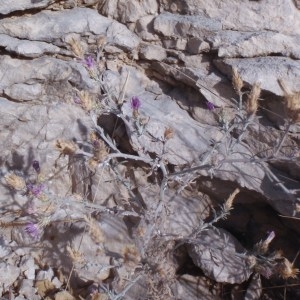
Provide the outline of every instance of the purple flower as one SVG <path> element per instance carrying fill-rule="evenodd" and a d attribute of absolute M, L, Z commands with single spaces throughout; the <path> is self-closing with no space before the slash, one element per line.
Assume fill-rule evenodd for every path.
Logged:
<path fill-rule="evenodd" d="M 100 144 L 98 140 L 93 140 L 93 142 L 92 143 L 95 149 L 99 149 L 100 148 Z"/>
<path fill-rule="evenodd" d="M 40 166 L 38 161 L 36 160 L 34 160 L 32 164 L 33 169 L 38 173 L 40 173 Z"/>
<path fill-rule="evenodd" d="M 209 111 L 210 110 L 211 111 L 215 109 L 215 108 L 214 104 L 208 101 L 207 100 L 206 105 Z"/>
<path fill-rule="evenodd" d="M 265 243 L 269 244 L 275 237 L 275 233 L 276 232 L 272 231 L 270 233 L 269 231 L 267 238 L 266 237 Z"/>
<path fill-rule="evenodd" d="M 90 56 L 88 56 L 84 59 L 83 64 L 85 65 L 90 69 L 91 69 L 95 66 L 95 62 L 92 56 L 88 55 Z"/>
<path fill-rule="evenodd" d="M 40 195 L 45 187 L 45 186 L 46 185 L 42 184 L 37 185 L 29 184 L 27 186 L 28 191 L 33 195 L 37 197 Z"/>
<path fill-rule="evenodd" d="M 80 98 L 76 96 L 77 97 L 73 98 L 74 103 L 77 104 L 82 104 L 82 102 Z"/>
<path fill-rule="evenodd" d="M 32 222 L 29 222 L 25 227 L 24 229 L 26 233 L 30 235 L 32 237 L 36 239 L 39 237 L 40 231 L 39 226 L 36 224 Z"/>
<path fill-rule="evenodd" d="M 269 266 L 263 265 L 265 266 L 261 266 L 263 267 L 261 268 L 259 273 L 264 276 L 264 277 L 268 279 L 272 276 L 273 272 L 271 268 Z"/>
<path fill-rule="evenodd" d="M 133 98 L 132 96 L 131 103 L 131 107 L 132 109 L 137 111 L 140 107 L 141 105 L 140 99 L 138 97 L 134 96 Z"/>

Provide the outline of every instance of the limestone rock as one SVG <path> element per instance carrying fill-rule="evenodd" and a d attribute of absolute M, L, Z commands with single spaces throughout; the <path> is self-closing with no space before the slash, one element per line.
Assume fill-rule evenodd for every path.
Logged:
<path fill-rule="evenodd" d="M 2 288 L 5 293 L 9 287 L 15 282 L 18 277 L 20 273 L 20 269 L 16 266 L 14 266 L 5 262 L 1 262 L 0 265 L 0 279 L 1 285 L 0 292 Z"/>
<path fill-rule="evenodd" d="M 300 33 L 299 18 L 299 13 L 293 2 L 288 0 L 278 0 L 274 8 L 274 0 L 256 1 L 242 1 L 242 5 L 240 0 L 226 0 L 222 1 L 214 0 L 210 1 L 202 0 L 176 0 L 169 3 L 177 3 L 177 13 L 196 15 L 205 12 L 206 17 L 221 20 L 224 29 L 239 31 L 255 31 L 266 30 L 275 32 L 279 32 L 292 35 Z"/>
<path fill-rule="evenodd" d="M 198 54 L 202 52 L 207 52 L 210 50 L 210 46 L 209 43 L 198 38 L 192 38 L 188 40 L 187 47 L 188 52 L 192 54 Z"/>
<path fill-rule="evenodd" d="M 241 33 L 230 31 L 226 31 L 226 35 L 222 31 L 211 39 L 213 43 L 213 47 L 218 49 L 218 57 L 252 57 L 272 55 L 282 55 L 296 59 L 300 59 L 300 52 L 298 48 L 298 45 L 300 41 L 300 36 L 290 36 L 280 33 L 269 32 Z"/>
<path fill-rule="evenodd" d="M 203 230 L 197 237 L 197 239 L 201 240 L 201 244 L 196 242 L 187 246 L 189 254 L 196 265 L 201 268 L 204 274 L 218 282 L 235 283 L 241 283 L 248 280 L 252 272 L 248 265 L 246 255 L 238 255 L 240 254 L 244 254 L 246 251 L 239 243 L 236 239 L 223 229 L 209 228 L 207 230 Z M 214 259 L 210 259 L 213 255 Z"/>
<path fill-rule="evenodd" d="M 145 45 L 141 45 L 140 54 L 140 58 L 148 60 L 155 60 L 160 61 L 164 60 L 167 56 L 165 49 L 159 46 L 154 45 L 150 45 L 144 44 Z"/>
<path fill-rule="evenodd" d="M 138 36 L 144 41 L 155 41 L 159 40 L 159 38 L 155 33 L 153 24 L 154 24 L 155 15 L 149 15 L 141 18 L 136 22 L 136 26 L 135 31 Z"/>
<path fill-rule="evenodd" d="M 216 19 L 208 18 L 203 15 L 193 16 L 188 16 L 173 14 L 166 12 L 156 17 L 154 21 L 154 28 L 157 33 L 162 35 L 165 37 L 183 37 L 192 36 L 199 37 L 203 38 L 209 34 L 209 33 L 217 31 L 222 29 L 220 21 Z"/>
<path fill-rule="evenodd" d="M 25 257 L 25 255 L 22 259 L 21 266 L 21 271 L 23 272 L 27 279 L 32 280 L 36 279 L 35 278 L 35 273 L 36 265 L 35 265 L 33 257 Z"/>
<path fill-rule="evenodd" d="M 32 16 L 22 16 L 16 19 L 4 20 L 0 21 L 0 33 L 8 35 L 16 38 L 35 41 L 53 42 L 57 39 L 61 39 L 66 35 L 70 33 L 79 33 L 90 32 L 99 35 L 107 33 L 109 41 L 119 47 L 131 50 L 137 46 L 140 40 L 123 25 L 100 15 L 94 10 L 86 8 L 76 8 L 69 10 L 52 12 L 54 11 L 46 11 L 38 13 Z"/>
<path fill-rule="evenodd" d="M 104 15 L 110 17 L 119 21 L 122 23 L 136 22 L 139 19 L 147 15 L 152 15 L 157 13 L 158 9 L 158 5 L 156 0 L 148 0 L 144 1 L 134 0 L 129 1 L 125 0 L 104 0 L 100 8 L 100 12 Z"/>
<path fill-rule="evenodd" d="M 37 295 L 36 294 L 36 288 L 33 287 L 34 283 L 34 281 L 29 279 L 23 279 L 21 282 L 20 286 L 19 291 L 20 294 L 25 296 L 27 299 L 38 300 L 41 298 Z"/>
<path fill-rule="evenodd" d="M 213 288 L 208 291 L 207 286 L 206 279 L 207 278 L 198 276 L 196 277 L 188 274 L 184 274 L 184 275 L 179 276 L 174 286 L 172 286 L 172 289 L 177 298 L 181 299 L 184 298 L 192 300 L 205 299 L 217 299 L 219 291 L 217 286 L 211 287 Z"/>
<path fill-rule="evenodd" d="M 97 91 L 96 83 L 92 80 L 84 67 L 81 63 L 73 62 L 68 63 L 59 59 L 48 57 L 42 57 L 29 61 L 13 58 L 3 55 L 0 60 L 1 71 L 0 75 L 2 79 L 0 84 L 0 88 L 9 98 L 19 102 L 26 101 L 60 101 L 64 99 L 66 101 L 71 98 L 74 92 L 72 83 L 81 90 L 86 89 Z M 41 83 L 49 81 L 50 79 L 53 83 L 52 87 Z M 50 92 L 52 95 L 49 97 Z"/>
<path fill-rule="evenodd" d="M 52 0 L 22 0 L 18 1 L 2 0 L 0 4 L 0 14 L 6 15 L 7 14 L 12 13 L 10 12 L 21 11 L 31 9 L 43 8 L 56 1 Z"/>
<path fill-rule="evenodd" d="M 259 81 L 263 90 L 267 91 L 279 96 L 283 96 L 284 93 L 278 82 L 278 78 L 284 80 L 290 89 L 295 92 L 300 90 L 300 84 L 297 79 L 300 73 L 300 65 L 299 61 L 284 57 L 260 57 L 256 58 L 246 58 L 242 59 L 238 58 L 232 58 L 215 60 L 215 65 L 225 74 L 230 78 L 232 77 L 232 69 L 236 68 L 243 81 L 249 86 L 250 86 Z"/>
<path fill-rule="evenodd" d="M 62 53 L 60 54 L 67 53 L 67 52 L 54 45 L 48 43 L 36 41 L 22 40 L 15 38 L 9 36 L 1 33 L 0 38 L 0 43 L 1 47 L 4 47 L 7 51 L 15 54 L 18 55 L 32 58 L 41 56 L 44 54 L 55 54 Z"/>

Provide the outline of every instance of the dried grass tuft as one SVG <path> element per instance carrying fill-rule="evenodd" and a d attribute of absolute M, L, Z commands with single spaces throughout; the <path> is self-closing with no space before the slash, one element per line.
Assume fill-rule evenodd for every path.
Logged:
<path fill-rule="evenodd" d="M 164 139 L 167 140 L 168 140 L 174 137 L 174 130 L 172 128 L 168 127 L 167 127 L 164 132 Z"/>
<path fill-rule="evenodd" d="M 6 175 L 4 177 L 8 185 L 12 188 L 18 191 L 24 190 L 26 188 L 26 184 L 24 179 L 23 178 L 19 176 L 14 173 L 10 173 Z"/>
<path fill-rule="evenodd" d="M 258 107 L 258 99 L 260 95 L 261 91 L 260 83 L 255 83 L 252 87 L 252 88 L 247 98 L 246 107 L 246 111 L 249 116 L 251 115 L 255 115 L 257 111 Z"/>
<path fill-rule="evenodd" d="M 240 189 L 238 188 L 236 188 L 233 193 L 229 196 L 224 205 L 225 211 L 229 211 L 232 207 L 233 203 L 233 201 L 238 193 L 240 192 Z"/>
<path fill-rule="evenodd" d="M 103 243 L 105 241 L 105 237 L 104 234 L 100 228 L 98 222 L 97 224 L 96 220 L 91 217 L 89 217 L 85 216 L 84 218 L 89 228 L 89 232 L 88 232 L 94 242 L 97 244 Z"/>
<path fill-rule="evenodd" d="M 81 106 L 84 110 L 88 112 L 92 110 L 94 105 L 94 102 L 91 95 L 88 91 L 82 90 L 84 91 L 78 91 L 78 95 L 80 99 Z"/>
<path fill-rule="evenodd" d="M 72 51 L 76 57 L 83 59 L 84 57 L 84 50 L 79 39 L 79 38 L 72 37 L 68 42 L 70 46 Z"/>
<path fill-rule="evenodd" d="M 285 110 L 287 117 L 290 121 L 292 123 L 296 123 L 300 122 L 300 92 L 293 92 L 290 90 L 282 79 L 279 79 L 278 81 L 285 95 L 284 99 L 285 103 Z"/>
<path fill-rule="evenodd" d="M 66 155 L 72 155 L 76 152 L 77 148 L 76 144 L 72 141 L 57 140 L 55 146 L 57 150 L 61 152 L 61 154 Z"/>
<path fill-rule="evenodd" d="M 74 249 L 69 246 L 67 246 L 67 249 L 66 247 L 68 253 L 74 264 L 77 263 L 82 263 L 84 262 L 84 258 L 83 254 L 79 251 Z"/>
<path fill-rule="evenodd" d="M 278 262 L 275 269 L 275 272 L 279 274 L 279 276 L 283 278 L 284 279 L 292 278 L 296 278 L 298 273 L 299 273 L 299 269 L 295 268 L 294 267 L 292 263 L 287 259 L 283 257 Z"/>
<path fill-rule="evenodd" d="M 241 95 L 241 88 L 242 90 L 244 83 L 243 85 L 243 81 L 240 76 L 236 68 L 233 68 L 233 72 L 232 81 L 233 86 L 238 95 Z"/>

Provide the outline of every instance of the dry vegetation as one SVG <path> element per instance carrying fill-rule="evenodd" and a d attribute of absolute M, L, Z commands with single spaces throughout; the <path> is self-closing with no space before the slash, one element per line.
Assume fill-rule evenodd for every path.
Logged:
<path fill-rule="evenodd" d="M 272 288 L 283 285 L 282 289 L 293 295 L 293 285 L 298 286 L 297 274 L 299 270 L 285 256 L 285 252 L 269 248 L 276 236 L 276 231 L 266 232 L 265 238 L 252 244 L 243 245 L 222 227 L 231 216 L 237 196 L 245 194 L 245 189 L 233 187 L 221 204 L 209 198 L 208 205 L 198 217 L 198 225 L 178 233 L 171 228 L 178 222 L 189 227 L 187 220 L 194 217 L 188 215 L 183 219 L 177 214 L 180 206 L 173 207 L 172 199 L 179 195 L 189 198 L 195 197 L 204 203 L 209 197 L 199 182 L 204 178 L 199 172 L 204 169 L 213 179 L 215 172 L 221 172 L 224 165 L 237 162 L 231 155 L 258 122 L 258 111 L 265 109 L 260 104 L 261 91 L 259 82 L 249 88 L 245 87 L 237 71 L 233 71 L 232 83 L 237 95 L 234 117 L 230 118 L 222 109 L 216 109 L 211 103 L 207 102 L 207 112 L 216 114 L 219 119 L 219 127 L 222 133 L 211 145 L 210 149 L 192 165 L 173 166 L 164 158 L 168 144 L 178 133 L 171 127 L 164 128 L 162 137 L 152 137 L 154 142 L 163 146 L 161 156 L 149 154 L 142 156 L 130 148 L 130 134 L 120 139 L 120 123 L 129 123 L 128 128 L 135 128 L 132 134 L 141 137 L 148 134 L 147 127 L 149 119 L 141 109 L 143 105 L 143 97 L 135 96 L 131 99 L 125 99 L 126 81 L 120 95 L 115 95 L 106 89 L 106 83 L 102 81 L 100 68 L 93 56 L 85 56 L 79 40 L 70 40 L 70 45 L 75 57 L 80 58 L 92 77 L 102 85 L 103 94 L 96 99 L 86 91 L 76 91 L 76 96 L 72 105 L 79 106 L 90 116 L 94 126 L 89 131 L 85 147 L 78 141 L 67 140 L 62 136 L 52 148 L 57 154 L 55 171 L 70 175 L 72 183 L 68 194 L 58 195 L 51 191 L 50 182 L 57 180 L 56 175 L 43 168 L 43 162 L 33 161 L 29 176 L 10 172 L 4 176 L 4 183 L 11 192 L 26 195 L 28 202 L 22 212 L 10 212 L 17 220 L 16 227 L 41 249 L 49 247 L 51 236 L 59 233 L 65 244 L 65 254 L 71 265 L 67 272 L 53 265 L 62 287 L 36 285 L 44 299 L 73 299 L 71 294 L 77 299 L 176 299 L 176 290 L 181 279 L 187 282 L 190 278 L 182 275 L 194 275 L 200 282 L 190 282 L 190 296 L 200 294 L 199 299 L 229 299 L 232 294 L 240 294 L 249 299 L 257 299 L 262 295 L 272 295 Z M 300 121 L 299 92 L 290 92 L 280 80 L 285 93 L 286 129 L 272 151 L 265 151 L 268 155 L 254 155 L 247 158 L 239 158 L 240 162 L 253 164 L 265 171 L 268 162 L 298 159 L 298 152 L 291 157 L 286 155 L 283 147 L 291 125 Z M 288 197 L 295 194 L 268 168 L 268 174 Z M 90 269 L 96 279 L 84 281 L 77 270 Z M 105 218 L 116 224 L 118 234 L 111 233 L 105 229 Z M 109 116 L 114 127 L 105 130 L 99 120 L 104 116 Z M 122 227 L 119 223 L 126 224 L 125 229 L 130 232 L 131 240 L 122 239 Z M 102 199 L 106 185 L 114 189 L 109 199 Z M 40 255 L 34 259 L 42 270 L 47 266 Z M 227 157 L 215 155 L 222 146 L 226 148 Z M 122 105 L 132 111 L 129 119 L 123 114 Z M 108 241 L 120 238 L 116 250 Z M 6 229 L 12 222 L 3 220 L 0 225 Z M 295 212 L 300 209 L 299 202 L 295 201 Z M 105 257 L 101 264 L 96 257 Z M 97 251 L 88 253 L 88 247 Z M 141 144 L 141 149 L 149 146 Z M 12 285 L 11 290 L 19 287 Z"/>

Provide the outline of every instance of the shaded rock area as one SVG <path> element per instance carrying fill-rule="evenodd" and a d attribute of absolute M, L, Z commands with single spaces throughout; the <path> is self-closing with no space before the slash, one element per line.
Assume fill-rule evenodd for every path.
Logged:
<path fill-rule="evenodd" d="M 283 0 L 271 1 L 203 0 L 125 0 L 71 0 L 65 1 L 24 0 L 0 2 L 0 41 L 0 191 L 1 195 L 0 278 L 0 299 L 88 299 L 296 299 L 300 297 L 300 282 L 298 278 L 300 235 L 300 161 L 300 70 L 299 60 L 300 22 L 299 1 Z"/>

